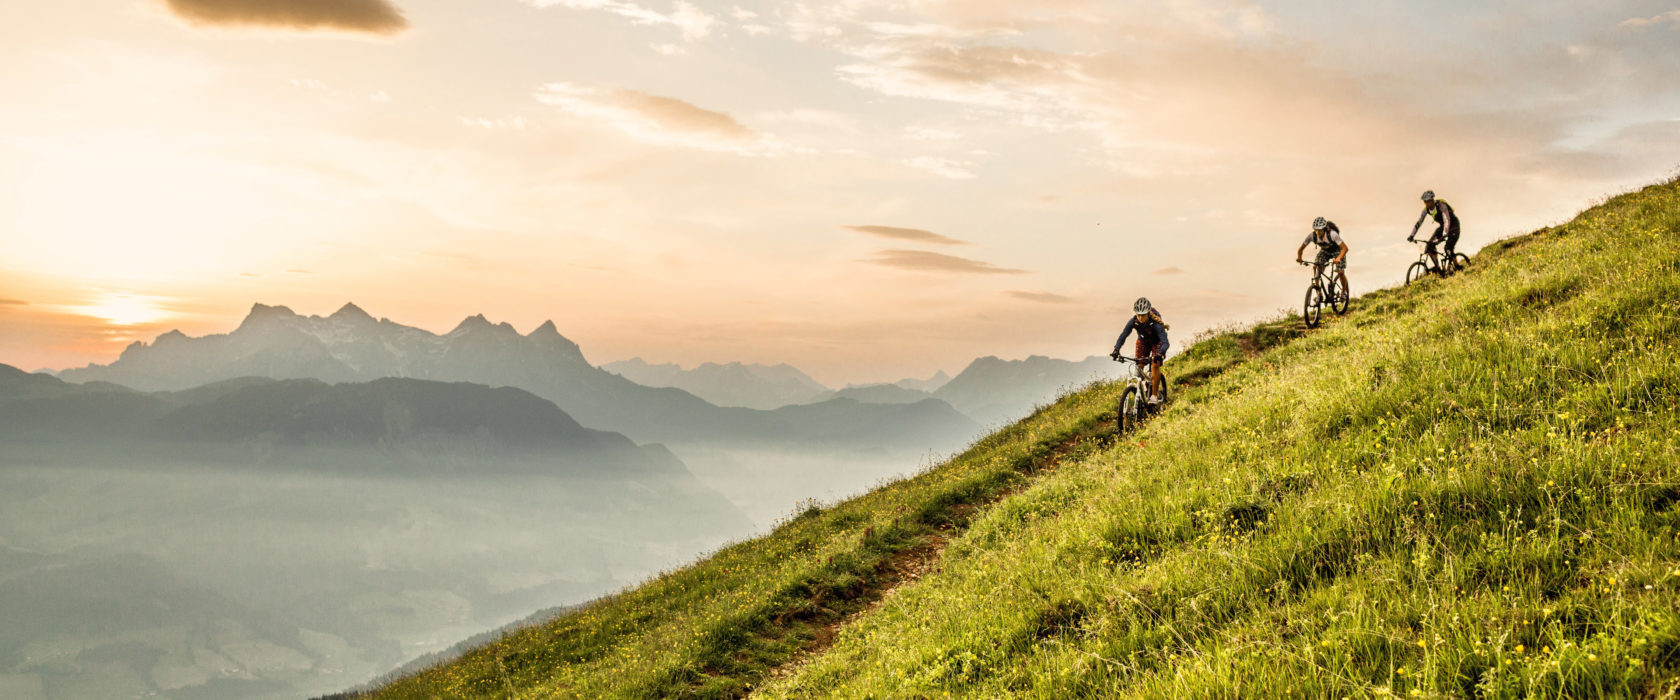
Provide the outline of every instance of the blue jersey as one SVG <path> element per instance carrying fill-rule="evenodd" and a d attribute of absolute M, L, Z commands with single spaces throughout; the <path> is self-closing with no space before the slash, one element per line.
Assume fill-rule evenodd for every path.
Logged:
<path fill-rule="evenodd" d="M 1139 324 L 1135 316 L 1129 319 L 1127 324 L 1115 344 L 1115 351 L 1119 352 L 1126 340 L 1135 330 L 1138 334 L 1140 340 L 1146 344 L 1155 346 L 1155 350 L 1164 356 L 1169 346 L 1167 331 L 1163 323 L 1156 317 L 1152 315 L 1145 323 Z"/>

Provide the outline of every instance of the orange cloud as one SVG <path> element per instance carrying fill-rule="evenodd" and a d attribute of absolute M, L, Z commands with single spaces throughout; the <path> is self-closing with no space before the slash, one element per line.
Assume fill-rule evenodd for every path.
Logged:
<path fill-rule="evenodd" d="M 894 239 L 925 243 L 945 245 L 968 245 L 964 241 L 921 229 L 874 225 L 849 225 L 842 228 L 860 233 Z"/>
<path fill-rule="evenodd" d="M 1074 302 L 1073 298 L 1066 296 L 1052 293 L 1035 291 L 1012 290 L 1005 293 L 1010 296 L 1015 298 L 1038 303 L 1053 304 L 1069 304 Z"/>
<path fill-rule="evenodd" d="M 677 145 L 702 149 L 734 152 L 745 155 L 773 155 L 789 149 L 772 138 L 746 127 L 729 114 L 705 109 L 679 99 L 633 90 L 604 90 L 565 83 L 549 83 L 535 94 L 537 100 L 571 114 L 599 122 L 641 141 L 661 145 Z"/>
<path fill-rule="evenodd" d="M 402 12 L 385 0 L 163 0 L 170 12 L 191 24 L 205 26 L 255 26 L 305 31 L 332 30 L 383 35 L 394 35 L 407 29 L 409 24 Z"/>
<path fill-rule="evenodd" d="M 1003 268 L 982 261 L 925 251 L 892 249 L 880 251 L 876 257 L 862 262 L 880 266 L 913 271 L 964 274 L 1025 274 L 1026 270 Z"/>

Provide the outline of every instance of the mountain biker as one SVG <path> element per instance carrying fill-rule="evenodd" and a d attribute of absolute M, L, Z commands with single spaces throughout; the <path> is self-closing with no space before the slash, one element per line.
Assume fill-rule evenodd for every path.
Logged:
<path fill-rule="evenodd" d="M 1444 239 L 1447 259 L 1451 261 L 1455 253 L 1455 247 L 1460 235 L 1460 222 L 1453 208 L 1444 200 L 1437 199 L 1433 190 L 1423 192 L 1421 198 L 1424 203 L 1424 209 L 1411 234 L 1408 238 L 1408 242 L 1415 242 L 1415 236 L 1425 220 L 1433 217 L 1438 226 L 1426 243 L 1426 252 L 1440 274 L 1445 275 L 1445 271 L 1440 263 L 1436 245 Z"/>
<path fill-rule="evenodd" d="M 1327 264 L 1334 262 L 1341 284 L 1342 293 L 1349 289 L 1346 274 L 1346 259 L 1349 249 L 1340 235 L 1339 227 L 1323 217 L 1316 217 L 1312 224 L 1312 231 L 1297 250 L 1297 263 L 1305 263 L 1301 255 L 1309 244 L 1316 245 L 1320 248 L 1314 264 L 1316 275 Z"/>
<path fill-rule="evenodd" d="M 1139 363 L 1150 365 L 1152 373 L 1149 402 L 1153 404 L 1161 403 L 1162 370 L 1160 364 L 1170 345 L 1167 334 L 1168 327 L 1163 321 L 1159 313 L 1146 297 L 1139 297 L 1134 304 L 1134 316 L 1129 320 L 1115 344 L 1111 358 L 1119 359 L 1123 345 L 1130 334 L 1135 330 L 1138 334 L 1135 351 Z"/>

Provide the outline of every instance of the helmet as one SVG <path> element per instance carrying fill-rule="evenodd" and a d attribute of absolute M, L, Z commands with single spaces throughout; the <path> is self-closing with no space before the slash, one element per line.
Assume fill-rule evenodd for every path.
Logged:
<path fill-rule="evenodd" d="M 1151 312 L 1153 308 L 1149 300 L 1145 297 L 1139 297 L 1134 304 L 1134 314 L 1139 315 L 1147 314 Z"/>
<path fill-rule="evenodd" d="M 1421 199 L 1424 201 L 1430 201 L 1435 199 L 1435 193 L 1431 190 L 1427 190 L 1422 194 Z"/>
<path fill-rule="evenodd" d="M 1312 226 L 1315 231 L 1321 231 L 1326 229 L 1328 225 L 1328 221 L 1323 217 L 1317 217 L 1312 221 Z"/>

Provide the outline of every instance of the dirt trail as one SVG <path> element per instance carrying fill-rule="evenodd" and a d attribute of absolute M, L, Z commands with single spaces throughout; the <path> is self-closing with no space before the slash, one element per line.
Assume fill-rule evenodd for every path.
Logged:
<path fill-rule="evenodd" d="M 855 599 L 865 603 L 865 607 L 850 614 L 822 625 L 811 640 L 792 658 L 770 671 L 769 678 L 776 679 L 787 677 L 830 647 L 839 636 L 840 630 L 860 617 L 877 609 L 882 601 L 900 587 L 913 583 L 926 575 L 939 572 L 938 563 L 948 543 L 963 534 L 973 521 L 972 514 L 1001 501 L 1035 483 L 1040 476 L 1054 471 L 1078 444 L 1093 436 L 1088 432 L 1082 432 L 1057 444 L 1046 458 L 1032 463 L 1019 471 L 1030 478 L 985 500 L 953 507 L 954 515 L 933 533 L 923 536 L 915 546 L 897 552 L 876 567 Z"/>

